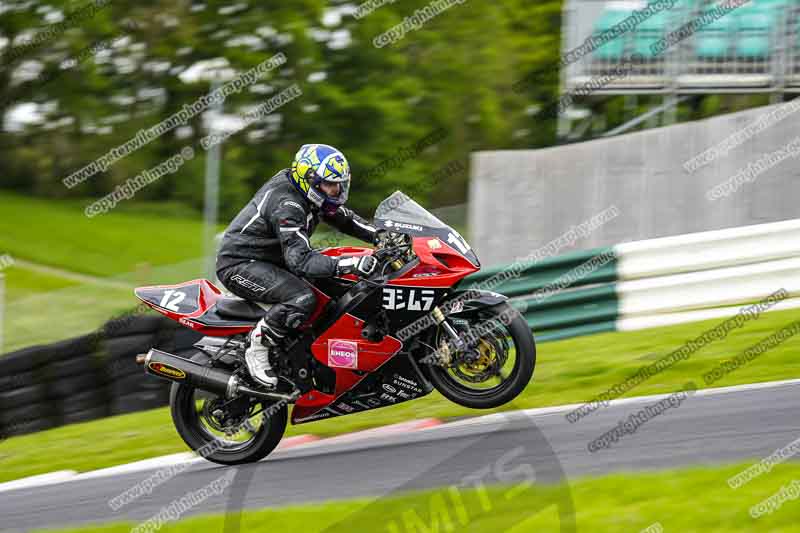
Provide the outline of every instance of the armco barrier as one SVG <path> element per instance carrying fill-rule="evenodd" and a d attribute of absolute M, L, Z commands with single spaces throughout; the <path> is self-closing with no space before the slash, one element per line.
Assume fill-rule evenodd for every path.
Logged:
<path fill-rule="evenodd" d="M 520 258 L 521 271 L 518 276 L 504 281 L 504 273 L 510 272 L 513 264 L 484 269 L 465 280 L 467 286 L 475 288 L 483 288 L 504 294 L 510 297 L 529 294 L 544 288 L 575 268 L 591 260 L 607 254 L 613 254 L 613 248 L 598 248 L 584 251 L 573 252 L 558 256 L 546 258 L 540 261 L 526 263 Z M 613 259 L 569 286 L 577 286 L 616 281 L 616 259 Z"/>
<path fill-rule="evenodd" d="M 800 219 L 627 243 L 549 258 L 526 266 L 516 277 L 497 283 L 514 271 L 511 264 L 492 268 L 467 278 L 465 287 L 482 288 L 502 293 L 512 298 L 513 305 L 523 314 L 539 342 L 607 331 L 639 329 L 730 316 L 736 313 L 739 305 L 757 301 L 783 287 L 791 297 L 775 306 L 776 311 L 800 306 L 800 283 Z M 581 268 L 602 257 L 614 259 L 600 262 L 599 269 Z"/>
<path fill-rule="evenodd" d="M 169 383 L 146 376 L 134 361 L 135 355 L 155 347 L 175 353 L 185 353 L 202 336 L 160 315 L 134 313 L 111 320 L 95 333 L 46 345 L 30 347 L 0 357 L 0 437 L 23 434 L 71 423 L 82 422 L 117 414 L 127 413 L 162 406 L 168 403 Z"/>
<path fill-rule="evenodd" d="M 740 305 L 756 301 L 781 288 L 787 291 L 789 298 L 778 303 L 772 310 L 788 309 L 800 306 L 800 227 L 800 219 L 704 232 L 622 244 L 614 247 L 618 257 L 617 268 L 620 281 L 616 286 L 620 309 L 616 330 L 640 329 L 692 321 L 733 316 Z"/>
<path fill-rule="evenodd" d="M 511 297 L 513 304 L 523 315 L 540 342 L 614 330 L 619 308 L 615 285 L 618 278 L 617 269 L 618 258 L 613 248 L 598 248 L 574 252 L 527 263 L 522 258 L 515 264 L 486 269 L 465 279 L 464 287 L 490 290 Z"/>
<path fill-rule="evenodd" d="M 619 280 L 629 280 L 708 270 L 791 258 L 800 256 L 800 219 L 697 233 L 619 244 L 613 248 L 619 257 L 618 272 Z"/>

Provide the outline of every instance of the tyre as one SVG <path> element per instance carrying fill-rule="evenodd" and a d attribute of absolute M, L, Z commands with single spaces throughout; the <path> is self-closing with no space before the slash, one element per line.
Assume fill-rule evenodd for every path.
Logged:
<path fill-rule="evenodd" d="M 0 393 L 0 408 L 7 410 L 29 404 L 44 402 L 46 398 L 46 388 L 43 384 L 38 384 L 27 387 L 20 388 L 5 392 Z"/>
<path fill-rule="evenodd" d="M 53 407 L 43 403 L 35 403 L 18 407 L 13 409 L 0 411 L 0 426 L 5 427 L 9 427 L 15 424 L 25 423 L 42 419 L 51 418 L 53 413 Z"/>
<path fill-rule="evenodd" d="M 84 354 L 64 360 L 51 362 L 47 368 L 47 373 L 51 381 L 82 375 L 87 375 L 97 379 L 99 375 L 96 358 L 89 354 Z"/>
<path fill-rule="evenodd" d="M 494 306 L 477 310 L 470 316 L 458 320 L 467 323 L 453 326 L 478 339 L 476 351 L 477 361 L 469 364 L 454 364 L 448 367 L 429 365 L 423 365 L 428 378 L 437 390 L 450 401 L 469 408 L 482 409 L 495 408 L 512 400 L 526 387 L 532 377 L 536 359 L 535 341 L 528 325 L 522 316 L 506 302 Z M 441 346 L 441 341 L 447 337 L 442 329 L 434 332 L 433 346 Z M 494 385 L 494 379 L 499 379 L 499 383 Z"/>
<path fill-rule="evenodd" d="M 0 392 L 31 386 L 41 382 L 40 377 L 36 371 L 34 370 L 6 375 L 0 375 Z"/>
<path fill-rule="evenodd" d="M 174 383 L 171 388 L 170 399 L 172 418 L 178 433 L 190 448 L 210 461 L 220 464 L 233 465 L 256 462 L 271 453 L 284 435 L 288 416 L 288 405 L 241 397 L 229 402 L 211 393 L 198 391 L 189 385 Z M 197 350 L 191 359 L 196 362 L 207 362 L 210 357 Z M 212 413 L 223 411 L 224 420 Z"/>
<path fill-rule="evenodd" d="M 133 357 L 140 353 L 144 353 L 154 346 L 156 337 L 153 333 L 147 334 L 139 334 L 109 339 L 105 340 L 102 344 L 102 352 L 105 357 L 117 359 L 124 357 Z"/>
<path fill-rule="evenodd" d="M 70 359 L 83 354 L 89 354 L 96 351 L 100 338 L 97 332 L 95 333 L 56 342 L 47 346 L 48 349 L 47 360 L 51 362 L 54 361 Z"/>
<path fill-rule="evenodd" d="M 104 325 L 102 329 L 104 337 L 108 339 L 112 339 L 142 334 L 152 334 L 158 330 L 169 326 L 173 321 L 163 316 L 155 314 L 135 314 L 135 310 L 134 313 L 111 320 Z"/>
<path fill-rule="evenodd" d="M 169 382 L 160 378 L 146 374 L 140 370 L 140 371 L 134 374 L 120 378 L 110 383 L 109 387 L 111 392 L 114 397 L 119 397 L 138 392 L 145 392 L 152 391 L 167 390 L 169 386 Z"/>
<path fill-rule="evenodd" d="M 58 399 L 70 396 L 96 387 L 100 384 L 95 376 L 87 374 L 82 375 L 60 378 L 53 380 L 48 383 L 48 396 L 52 398 Z"/>
<path fill-rule="evenodd" d="M 118 397 L 113 397 L 110 403 L 112 415 L 124 414 L 148 410 L 168 405 L 169 401 L 169 388 L 157 391 L 137 392 Z"/>
<path fill-rule="evenodd" d="M 72 413 L 89 409 L 103 407 L 108 404 L 107 395 L 105 391 L 101 389 L 92 389 L 86 391 L 71 395 L 61 399 L 57 404 L 58 410 L 63 414 Z"/>
<path fill-rule="evenodd" d="M 137 374 L 144 374 L 143 367 L 135 362 L 136 355 L 127 355 L 120 357 L 110 357 L 104 360 L 104 365 L 102 378 L 107 382 L 110 382 Z"/>
<path fill-rule="evenodd" d="M 5 375 L 11 375 L 20 373 L 30 371 L 40 366 L 47 361 L 49 352 L 48 347 L 44 346 L 35 346 L 10 353 L 0 357 L 0 374 Z"/>
<path fill-rule="evenodd" d="M 23 422 L 15 423 L 9 426 L 1 428 L 3 437 L 10 436 L 14 436 L 32 433 L 45 430 L 50 429 L 56 426 L 55 420 L 48 418 L 37 419 Z"/>
<path fill-rule="evenodd" d="M 108 406 L 103 406 L 99 407 L 96 407 L 64 414 L 62 418 L 64 425 L 69 424 L 86 422 L 106 417 L 110 414 Z"/>

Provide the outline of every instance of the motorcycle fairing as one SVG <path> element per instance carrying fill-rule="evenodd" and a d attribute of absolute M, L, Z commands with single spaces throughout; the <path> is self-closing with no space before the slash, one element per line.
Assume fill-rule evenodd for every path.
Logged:
<path fill-rule="evenodd" d="M 353 383 L 342 395 L 327 395 L 323 398 L 315 396 L 304 403 L 298 400 L 292 412 L 292 424 L 298 424 L 350 414 L 397 404 L 422 397 L 432 392 L 433 386 L 425 379 L 417 365 L 408 354 L 400 354 L 390 358 L 377 370 L 359 377 L 351 372 Z"/>
<path fill-rule="evenodd" d="M 335 375 L 335 390 L 331 395 L 315 389 L 298 398 L 291 422 L 296 423 L 352 413 L 395 403 L 385 397 L 367 402 L 362 398 L 357 406 L 348 404 L 340 408 L 332 407 L 359 389 L 363 372 L 374 372 L 402 356 L 396 355 L 402 348 L 401 340 L 391 335 L 384 335 L 379 341 L 369 341 L 362 335 L 365 327 L 380 325 L 387 331 L 397 331 L 423 317 L 448 297 L 452 286 L 477 269 L 462 253 L 432 235 L 412 239 L 412 245 L 417 258 L 412 264 L 389 276 L 388 282 L 382 286 L 375 286 L 363 281 L 355 281 L 343 295 L 324 310 L 314 328 L 316 338 L 311 347 L 312 355 L 318 362 L 332 370 Z M 352 368 L 339 368 L 331 365 L 330 357 L 331 343 L 351 342 L 355 352 Z M 431 228 L 430 231 L 449 232 L 450 228 L 443 229 Z M 412 373 L 407 379 L 422 379 Z"/>
<path fill-rule="evenodd" d="M 214 309 L 216 304 L 223 296 L 222 291 L 209 281 L 204 279 L 196 279 L 191 281 L 175 285 L 148 286 L 135 289 L 135 294 L 140 300 L 160 313 L 185 326 L 209 336 L 228 336 L 246 332 L 252 329 L 252 323 L 244 320 L 233 320 L 219 316 Z"/>

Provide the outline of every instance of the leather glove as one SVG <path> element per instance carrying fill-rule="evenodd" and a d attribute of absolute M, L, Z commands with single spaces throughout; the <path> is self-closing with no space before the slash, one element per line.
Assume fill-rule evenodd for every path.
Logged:
<path fill-rule="evenodd" d="M 339 259 L 336 271 L 336 275 L 355 274 L 362 277 L 366 277 L 372 274 L 376 267 L 378 262 L 373 256 L 362 256 L 360 257 L 350 257 Z"/>

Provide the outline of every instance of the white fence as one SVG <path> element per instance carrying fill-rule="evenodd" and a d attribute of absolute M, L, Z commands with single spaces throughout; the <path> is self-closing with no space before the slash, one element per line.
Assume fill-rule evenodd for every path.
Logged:
<path fill-rule="evenodd" d="M 781 222 L 691 234 L 622 244 L 615 247 L 618 258 L 618 283 L 616 289 L 619 300 L 618 330 L 638 329 L 735 315 L 739 305 L 759 300 L 780 289 L 785 289 L 790 297 L 775 306 L 773 310 L 800 307 L 800 219 Z"/>

